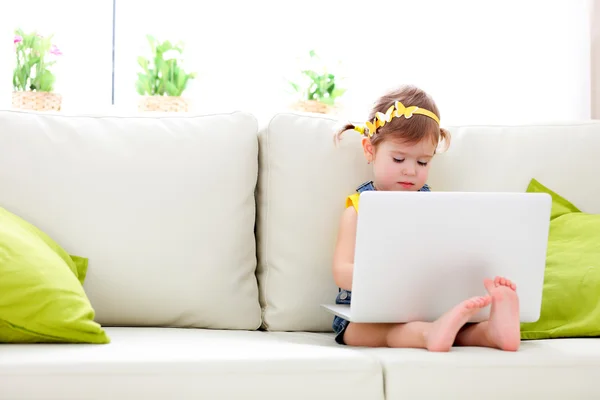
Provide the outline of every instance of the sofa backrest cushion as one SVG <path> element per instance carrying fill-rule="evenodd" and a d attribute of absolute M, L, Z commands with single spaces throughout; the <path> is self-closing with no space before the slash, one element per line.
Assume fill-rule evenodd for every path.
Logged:
<path fill-rule="evenodd" d="M 320 303 L 334 303 L 338 290 L 333 281 L 331 267 L 340 216 L 345 207 L 345 197 L 364 181 L 370 179 L 371 173 L 362 153 L 359 134 L 354 131 L 346 131 L 339 146 L 335 147 L 332 139 L 334 130 L 341 122 L 327 117 L 283 113 L 276 115 L 260 133 L 260 169 L 257 201 L 258 279 L 265 327 L 271 330 L 298 330 L 331 331 L 332 316 L 320 308 Z M 436 156 L 431 168 L 429 183 L 434 191 L 525 191 L 532 177 L 573 201 L 581 210 L 600 214 L 600 156 L 600 123 L 590 123 L 534 126 L 494 127 L 450 127 L 452 141 L 447 151 Z"/>
<path fill-rule="evenodd" d="M 190 116 L 90 117 L 6 111 L 0 113 L 0 205 L 27 220 L 48 234 L 70 253 L 90 259 L 84 288 L 96 312 L 97 321 L 106 326 L 157 326 L 235 329 L 257 329 L 260 325 L 260 310 L 255 272 L 256 262 L 254 233 L 255 213 L 254 193 L 258 166 L 257 121 L 252 115 L 241 112 L 198 117 Z"/>

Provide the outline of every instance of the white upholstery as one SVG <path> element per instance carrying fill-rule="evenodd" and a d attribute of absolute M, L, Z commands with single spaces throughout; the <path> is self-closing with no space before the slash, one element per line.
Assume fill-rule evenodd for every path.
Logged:
<path fill-rule="evenodd" d="M 448 353 L 433 353 L 419 349 L 383 349 L 349 348 L 359 354 L 370 356 L 379 361 L 384 371 L 386 400 L 419 400 L 442 399 L 446 400 L 487 399 L 494 400 L 517 399 L 600 399 L 600 388 L 596 382 L 600 373 L 600 339 L 588 339 L 572 339 L 524 341 L 519 351 L 515 353 L 483 348 L 454 348 Z M 335 346 L 331 335 L 315 333 L 273 332 L 273 336 L 291 343 L 303 343 L 312 345 Z"/>
<path fill-rule="evenodd" d="M 337 291 L 332 278 L 331 265 L 339 218 L 344 208 L 345 196 L 352 193 L 358 185 L 369 178 L 369 168 L 362 154 L 358 132 L 350 131 L 345 132 L 339 149 L 333 146 L 332 135 L 338 121 L 325 117 L 310 115 L 278 114 L 260 134 L 260 164 L 257 231 L 259 284 L 265 325 L 269 330 L 331 330 L 331 316 L 320 308 L 321 303 L 334 301 Z M 535 178 L 567 198 L 584 211 L 600 213 L 600 122 L 543 126 L 487 127 L 451 127 L 452 141 L 447 151 L 436 156 L 431 167 L 429 183 L 434 191 L 525 191 L 530 180 Z"/>
<path fill-rule="evenodd" d="M 383 380 L 381 368 L 377 360 L 367 355 L 337 346 L 327 346 L 327 340 L 316 343 L 288 340 L 257 331 L 219 331 L 195 329 L 144 328 L 107 328 L 113 342 L 109 345 L 15 345 L 0 347 L 0 399 L 122 400 L 135 399 L 299 399 L 330 399 L 383 400 Z"/>
<path fill-rule="evenodd" d="M 600 399 L 600 391 L 597 380 L 600 375 L 600 339 L 562 339 L 524 342 L 518 352 L 514 353 L 482 348 L 454 348 L 451 353 L 429 353 L 424 350 L 406 349 L 399 351 L 380 349 L 367 349 L 364 353 L 375 357 L 381 361 L 386 378 L 386 400 L 412 399 L 417 400 L 442 399 L 455 400 L 474 399 L 503 400 L 508 399 Z"/>
<path fill-rule="evenodd" d="M 89 267 L 84 287 L 95 309 L 98 322 L 107 325 L 172 326 L 235 329 L 256 329 L 260 324 L 260 310 L 255 273 L 256 263 L 254 234 L 255 206 L 254 191 L 257 178 L 257 122 L 251 114 L 239 113 L 199 117 L 97 117 L 49 115 L 0 111 L 0 206 L 21 216 L 47 233 L 71 253 L 89 258 Z"/>
<path fill-rule="evenodd" d="M 525 191 L 531 178 L 535 178 L 573 203 L 583 211 L 591 213 L 600 213 L 600 120 L 569 124 L 514 126 L 492 126 L 458 127 L 450 128 L 452 135 L 452 142 L 447 152 L 437 155 L 432 163 L 429 182 L 433 190 L 444 191 Z"/>
<path fill-rule="evenodd" d="M 331 272 L 332 255 L 345 196 L 371 177 L 355 132 L 349 131 L 335 148 L 332 134 L 339 122 L 326 117 L 286 113 L 276 115 L 258 135 L 255 117 L 244 112 L 207 116 L 84 117 L 0 112 L 0 204 L 39 226 L 72 253 L 90 258 L 85 288 L 102 324 L 149 327 L 106 328 L 112 342 L 106 345 L 0 345 L 0 400 L 31 399 L 312 399 L 402 400 L 457 399 L 600 399 L 600 338 L 524 342 L 519 353 L 474 348 L 454 348 L 450 353 L 436 354 L 414 349 L 364 349 L 337 345 L 330 332 L 332 317 L 318 305 L 334 301 L 337 291 Z M 454 127 L 451 149 L 435 158 L 429 181 L 434 190 L 525 190 L 530 178 L 536 178 L 587 212 L 600 213 L 600 122 L 522 127 Z M 261 324 L 261 306 L 266 332 L 254 330 Z M 152 327 L 211 328 L 215 330 Z"/>
<path fill-rule="evenodd" d="M 290 114 L 277 114 L 265 129 L 260 131 L 260 170 L 257 194 L 258 210 L 257 230 L 258 252 L 258 271 L 264 326 L 271 330 L 290 330 L 331 331 L 331 315 L 320 309 L 319 304 L 334 302 L 337 291 L 331 276 L 331 266 L 339 219 L 344 209 L 344 199 L 361 181 L 370 179 L 370 172 L 364 160 L 359 139 L 356 135 L 344 136 L 338 146 L 334 145 L 334 128 L 337 121 L 327 118 Z"/>

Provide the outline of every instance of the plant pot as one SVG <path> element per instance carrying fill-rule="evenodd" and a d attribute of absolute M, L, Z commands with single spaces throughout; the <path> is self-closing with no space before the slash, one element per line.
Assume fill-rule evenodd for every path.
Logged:
<path fill-rule="evenodd" d="M 12 104 L 13 108 L 40 111 L 60 111 L 61 107 L 62 99 L 61 95 L 55 93 L 49 92 L 19 91 L 14 91 L 12 94 Z"/>
<path fill-rule="evenodd" d="M 177 96 L 145 96 L 140 98 L 138 108 L 139 111 L 173 112 L 188 112 L 188 102 L 184 98 Z"/>
<path fill-rule="evenodd" d="M 297 102 L 292 105 L 292 109 L 299 111 L 311 113 L 330 114 L 334 113 L 337 107 L 326 104 L 320 102 L 315 100 L 303 100 Z"/>

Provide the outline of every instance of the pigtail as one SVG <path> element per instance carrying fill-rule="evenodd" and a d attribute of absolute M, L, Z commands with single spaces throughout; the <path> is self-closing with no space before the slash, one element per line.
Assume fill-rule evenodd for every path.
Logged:
<path fill-rule="evenodd" d="M 334 144 L 338 144 L 341 140 L 341 138 L 344 133 L 345 132 L 349 130 L 354 130 L 357 128 L 354 124 L 350 123 L 346 123 L 346 124 L 336 131 L 334 135 Z"/>
<path fill-rule="evenodd" d="M 446 129 L 442 128 L 440 128 L 440 137 L 439 144 L 443 146 L 442 147 L 443 151 L 445 151 L 449 148 L 451 140 L 451 136 L 450 132 Z"/>

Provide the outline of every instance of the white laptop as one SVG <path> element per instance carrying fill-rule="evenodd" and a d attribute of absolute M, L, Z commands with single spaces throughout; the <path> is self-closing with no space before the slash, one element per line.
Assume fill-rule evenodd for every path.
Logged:
<path fill-rule="evenodd" d="M 487 294 L 483 285 L 484 278 L 505 277 L 515 282 L 520 301 L 520 322 L 536 322 L 540 315 L 551 207 L 551 196 L 540 193 L 438 192 L 413 192 L 367 191 L 360 194 L 351 305 L 322 305 L 329 311 L 352 322 L 372 323 L 423 321 L 434 321 L 451 308 L 467 298 Z M 475 315 L 469 322 L 478 322 L 488 318 L 490 305 Z"/>

